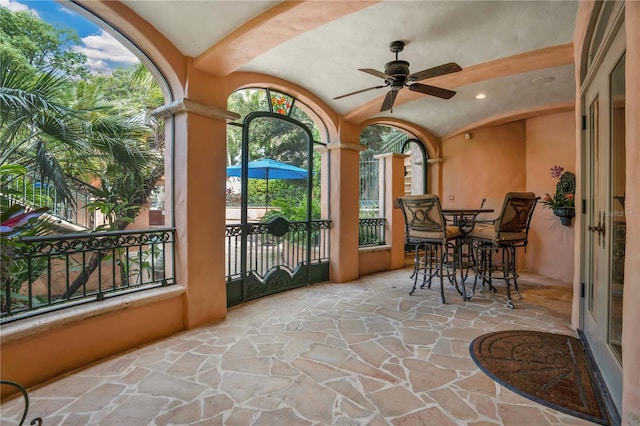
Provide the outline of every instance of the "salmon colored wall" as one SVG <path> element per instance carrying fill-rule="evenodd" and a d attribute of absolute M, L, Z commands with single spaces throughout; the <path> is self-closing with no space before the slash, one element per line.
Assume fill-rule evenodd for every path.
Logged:
<path fill-rule="evenodd" d="M 3 326 L 3 338 L 1 363 L 2 379 L 16 382 L 28 387 L 41 383 L 51 378 L 101 359 L 176 333 L 184 329 L 183 316 L 183 297 L 179 296 L 137 307 L 130 307 L 116 312 L 78 321 L 56 328 L 52 327 L 43 332 L 12 340 L 7 342 L 5 338 L 11 325 Z M 7 387 L 2 387 L 2 397 L 12 393 L 14 389 Z"/>
<path fill-rule="evenodd" d="M 441 200 L 443 208 L 479 207 L 484 197 L 503 197 L 509 191 L 522 191 L 526 189 L 525 128 L 524 120 L 512 123 L 480 129 L 471 132 L 471 140 L 466 140 L 464 133 L 442 141 L 442 155 L 445 160 L 441 165 L 442 173 L 442 191 Z"/>
<path fill-rule="evenodd" d="M 550 176 L 550 168 L 556 165 L 561 166 L 567 171 L 575 172 L 576 157 L 574 112 L 574 111 L 526 119 L 526 190 L 533 192 L 542 198 L 547 193 L 554 195 L 557 181 Z M 525 264 L 525 269 L 546 276 L 569 282 L 573 281 L 574 265 L 575 220 L 570 227 L 561 225 L 559 220 L 550 209 L 544 208 L 542 204 L 538 204 L 532 220 Z"/>
<path fill-rule="evenodd" d="M 365 275 L 390 270 L 390 249 L 387 248 L 383 249 L 377 249 L 360 249 L 358 255 L 358 271 L 360 275 Z"/>
<path fill-rule="evenodd" d="M 625 201 L 627 229 L 625 260 L 625 281 L 623 313 L 623 333 L 622 337 L 624 366 L 623 377 L 623 403 L 622 422 L 626 425 L 640 425 L 640 340 L 637 326 L 640 322 L 640 267 L 640 200 L 640 168 L 638 164 L 640 157 L 640 96 L 640 20 L 640 2 L 631 1 L 626 3 L 625 19 L 627 44 L 626 65 L 626 151 L 626 197 Z"/>

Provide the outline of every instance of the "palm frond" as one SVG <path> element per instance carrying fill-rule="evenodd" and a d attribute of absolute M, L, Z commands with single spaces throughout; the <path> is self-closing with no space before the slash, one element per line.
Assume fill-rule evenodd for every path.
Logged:
<path fill-rule="evenodd" d="M 70 187 L 69 186 L 67 176 L 55 157 L 49 154 L 46 148 L 46 144 L 41 139 L 36 142 L 35 149 L 36 153 L 35 160 L 38 169 L 45 182 L 51 182 L 56 189 L 61 200 L 63 200 L 75 205 L 75 201 Z"/>

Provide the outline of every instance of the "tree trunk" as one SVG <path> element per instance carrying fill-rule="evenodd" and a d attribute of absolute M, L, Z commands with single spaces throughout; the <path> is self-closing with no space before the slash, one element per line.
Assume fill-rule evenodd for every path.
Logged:
<path fill-rule="evenodd" d="M 116 220 L 114 230 L 125 230 L 130 222 L 123 220 L 125 218 L 134 219 L 140 210 L 147 202 L 153 190 L 164 173 L 164 166 L 159 166 L 154 169 L 143 184 L 142 189 L 135 194 L 131 201 L 131 205 L 139 208 L 132 210 L 127 210 L 127 214 L 124 218 Z M 87 265 L 83 270 L 73 281 L 66 292 L 61 297 L 61 299 L 69 299 L 72 295 L 86 284 L 106 254 L 100 250 L 92 254 Z"/>

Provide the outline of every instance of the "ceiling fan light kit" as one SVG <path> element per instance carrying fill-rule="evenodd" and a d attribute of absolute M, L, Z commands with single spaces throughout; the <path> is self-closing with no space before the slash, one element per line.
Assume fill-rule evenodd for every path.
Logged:
<path fill-rule="evenodd" d="M 384 67 L 385 71 L 381 72 L 374 69 L 366 68 L 359 69 L 359 71 L 367 73 L 385 80 L 385 84 L 355 91 L 333 98 L 335 100 L 372 90 L 387 87 L 391 87 L 384 99 L 380 111 L 383 112 L 392 109 L 394 103 L 398 93 L 403 87 L 408 87 L 410 90 L 444 99 L 451 99 L 457 92 L 442 88 L 428 85 L 416 82 L 423 80 L 463 70 L 459 65 L 453 62 L 448 63 L 411 74 L 409 69 L 410 63 L 406 61 L 398 59 L 398 53 L 404 50 L 405 43 L 402 41 L 394 41 L 389 46 L 392 53 L 395 53 L 395 60 L 386 63 Z"/>

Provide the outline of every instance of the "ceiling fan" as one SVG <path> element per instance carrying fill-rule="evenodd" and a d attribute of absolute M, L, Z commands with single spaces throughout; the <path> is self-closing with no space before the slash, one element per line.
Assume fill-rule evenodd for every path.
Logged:
<path fill-rule="evenodd" d="M 446 89 L 428 85 L 416 82 L 426 79 L 447 74 L 461 71 L 463 69 L 459 65 L 453 62 L 448 63 L 411 74 L 409 70 L 409 62 L 402 60 L 398 60 L 398 53 L 404 50 L 405 43 L 402 41 L 393 41 L 389 46 L 392 53 L 395 53 L 396 59 L 385 64 L 385 73 L 369 68 L 360 69 L 358 70 L 385 79 L 385 84 L 364 89 L 342 95 L 334 98 L 336 100 L 371 90 L 387 87 L 391 89 L 387 94 L 383 102 L 380 110 L 381 112 L 391 110 L 400 89 L 407 86 L 410 90 L 445 99 L 449 99 L 454 96 L 457 92 Z"/>

